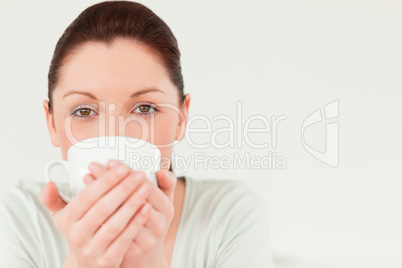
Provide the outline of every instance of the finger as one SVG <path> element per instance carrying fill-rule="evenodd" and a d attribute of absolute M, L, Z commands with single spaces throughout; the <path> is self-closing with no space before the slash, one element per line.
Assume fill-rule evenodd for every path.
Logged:
<path fill-rule="evenodd" d="M 85 234 L 86 238 L 92 237 L 100 226 L 108 221 L 128 202 L 128 205 L 132 207 L 126 212 L 131 217 L 136 211 L 136 201 L 140 196 L 143 203 L 150 192 L 150 187 L 143 183 L 146 181 L 144 174 L 132 172 L 117 185 L 97 201 L 78 222 L 79 229 L 85 229 Z M 136 192 L 140 187 L 147 186 L 146 196 L 144 198 Z M 120 230 L 113 229 L 110 233 L 112 240 Z M 121 222 L 116 222 L 116 224 L 123 227 Z M 105 240 L 107 239 L 108 235 L 106 235 Z"/>
<path fill-rule="evenodd" d="M 171 172 L 164 173 L 161 169 L 159 172 L 161 189 L 155 186 L 151 181 L 147 179 L 146 182 L 153 189 L 147 199 L 156 210 L 160 212 L 164 212 L 169 210 L 169 204 L 168 200 L 173 200 L 174 193 L 174 189 L 176 184 L 177 179 L 175 175 Z M 128 166 L 124 163 L 118 160 L 114 159 L 110 159 L 107 164 L 107 167 L 114 168 L 120 165 Z M 140 171 L 132 171 L 141 173 L 145 175 L 144 171 L 138 170 Z M 170 195 L 172 199 L 169 199 L 166 194 Z M 161 191 L 164 190 L 165 192 Z"/>
<path fill-rule="evenodd" d="M 99 163 L 95 162 L 91 162 L 87 169 L 89 169 L 91 173 L 86 174 L 83 178 L 85 185 L 88 185 L 94 181 L 98 177 L 99 177 L 105 173 L 108 169 L 104 166 Z"/>
<path fill-rule="evenodd" d="M 132 218 L 129 223 L 125 229 L 109 246 L 106 251 L 105 256 L 116 256 L 120 254 L 122 255 L 121 262 L 127 254 L 131 254 L 127 249 L 132 246 L 134 238 L 136 237 L 143 228 L 143 226 L 148 219 L 152 208 L 151 204 L 145 204 Z"/>
<path fill-rule="evenodd" d="M 122 163 L 120 160 L 114 159 L 110 159 L 107 163 L 107 167 L 109 168 L 113 168 Z"/>
<path fill-rule="evenodd" d="M 108 169 L 108 168 L 101 164 L 97 162 L 91 162 L 88 167 L 89 170 L 95 179 L 103 175 Z"/>
<path fill-rule="evenodd" d="M 176 176 L 170 171 L 160 170 L 156 173 L 159 188 L 160 188 L 163 193 L 168 197 L 171 202 L 173 202 L 174 194 L 175 187 L 176 187 L 177 180 Z"/>
<path fill-rule="evenodd" d="M 149 194 L 150 190 L 148 186 L 144 184 L 140 186 L 138 190 L 134 192 L 116 212 L 110 217 L 107 220 L 97 231 L 94 236 L 91 242 L 99 251 L 99 253 L 104 252 L 109 245 L 126 227 L 126 226 L 141 207 L 146 203 L 145 199 Z"/>
<path fill-rule="evenodd" d="M 161 213 L 169 212 L 171 209 L 170 207 L 173 203 L 163 191 L 158 187 L 148 180 L 147 180 L 151 186 L 152 189 L 150 194 L 147 199 L 148 202 L 152 205 L 155 210 Z"/>
<path fill-rule="evenodd" d="M 91 173 L 85 174 L 85 176 L 83 178 L 85 185 L 89 185 L 91 183 L 106 172 L 109 169 L 99 163 L 95 162 L 91 162 L 87 169 L 89 169 Z"/>
<path fill-rule="evenodd" d="M 40 197 L 40 200 L 45 206 L 49 211 L 52 216 L 60 210 L 66 206 L 66 202 L 65 202 L 60 198 L 58 190 L 54 182 L 52 181 L 51 181 L 46 184 L 44 188 L 41 189 L 39 199 Z"/>
<path fill-rule="evenodd" d="M 167 232 L 168 226 L 169 226 L 172 219 L 173 214 L 164 214 L 159 212 L 154 209 L 152 209 L 149 218 L 145 224 L 144 227 L 153 233 L 155 237 L 161 237 Z"/>
<path fill-rule="evenodd" d="M 140 254 L 149 250 L 154 247 L 154 246 L 158 239 L 150 230 L 144 227 L 139 230 L 139 231 L 132 241 L 132 245 L 133 243 L 137 251 L 133 254 L 137 254 L 140 255 Z"/>
<path fill-rule="evenodd" d="M 83 178 L 85 185 L 88 185 L 94 181 L 95 181 L 96 178 L 90 173 L 86 174 L 85 175 Z"/>
<path fill-rule="evenodd" d="M 170 211 L 169 206 L 173 201 L 169 200 L 173 200 L 174 190 L 176 184 L 177 178 L 173 173 L 168 171 L 165 175 L 164 171 L 160 170 L 159 174 L 160 178 L 160 183 L 163 188 L 161 189 L 155 186 L 151 181 L 147 179 L 146 183 L 150 185 L 153 189 L 147 199 L 156 210 L 162 213 L 163 212 Z M 134 171 L 124 163 L 118 160 L 114 159 L 110 159 L 107 163 L 107 167 L 111 168 L 115 168 L 119 166 L 124 166 L 128 168 L 133 172 L 143 173 L 145 177 L 145 171 Z M 166 194 L 166 193 L 170 195 L 172 199 L 169 199 Z M 162 189 L 165 191 L 163 193 Z"/>
<path fill-rule="evenodd" d="M 99 199 L 113 188 L 117 184 L 122 180 L 129 174 L 130 170 L 127 166 L 122 165 L 115 168 L 108 170 L 80 192 L 78 194 L 69 204 L 72 208 L 69 212 L 68 218 L 74 221 L 81 219 L 85 214 Z"/>

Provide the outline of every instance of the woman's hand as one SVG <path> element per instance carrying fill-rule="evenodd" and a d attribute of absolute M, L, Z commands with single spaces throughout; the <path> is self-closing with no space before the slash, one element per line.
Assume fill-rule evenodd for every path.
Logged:
<path fill-rule="evenodd" d="M 144 267 L 169 267 L 163 253 L 163 243 L 167 232 L 174 215 L 174 209 L 173 205 L 174 191 L 177 180 L 176 176 L 171 171 L 158 171 L 156 174 L 159 187 L 155 185 L 147 179 L 145 183 L 150 187 L 151 191 L 149 195 L 146 199 L 152 206 L 150 216 L 138 232 L 130 244 L 124 258 L 121 268 L 135 267 L 139 268 Z M 108 164 L 107 168 L 101 165 L 98 166 L 98 170 L 92 170 L 92 178 L 86 177 L 86 183 L 90 183 L 107 172 L 108 168 L 114 168 L 127 165 L 119 161 L 111 160 Z M 132 173 L 138 173 L 137 171 L 131 170 Z"/>
<path fill-rule="evenodd" d="M 77 268 L 82 267 L 98 267 L 119 268 L 125 258 L 126 251 L 130 248 L 132 252 L 132 242 L 141 230 L 146 221 L 151 215 L 151 205 L 145 202 L 151 191 L 145 177 L 140 172 L 133 172 L 128 166 L 119 165 L 106 171 L 102 169 L 102 175 L 78 194 L 70 203 L 66 204 L 58 195 L 58 190 L 53 182 L 49 182 L 42 190 L 40 194 L 40 200 L 47 207 L 56 226 L 67 241 L 69 248 L 69 252 L 63 267 Z"/>

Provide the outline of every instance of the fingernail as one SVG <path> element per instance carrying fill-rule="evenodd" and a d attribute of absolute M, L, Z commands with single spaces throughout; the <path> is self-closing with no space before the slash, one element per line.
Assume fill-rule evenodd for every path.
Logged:
<path fill-rule="evenodd" d="M 95 172 L 99 171 L 100 167 L 98 166 L 100 165 L 94 162 L 91 162 L 89 166 L 90 169 Z"/>
<path fill-rule="evenodd" d="M 116 171 L 118 175 L 121 175 L 119 176 L 125 175 L 128 170 L 127 169 L 128 167 L 126 165 L 122 165 L 118 167 Z"/>
<path fill-rule="evenodd" d="M 86 174 L 84 177 L 84 181 L 87 185 L 93 182 L 94 181 L 91 175 L 90 174 Z"/>
<path fill-rule="evenodd" d="M 114 167 L 117 166 L 118 163 L 117 160 L 113 159 L 110 159 L 108 162 L 108 163 L 110 167 Z"/>
<path fill-rule="evenodd" d="M 145 173 L 141 171 L 136 171 L 133 176 L 135 180 L 136 179 L 137 181 L 141 181 L 144 177 L 146 177 Z"/>
<path fill-rule="evenodd" d="M 145 196 L 147 194 L 148 190 L 148 186 L 144 185 L 143 186 L 142 185 L 138 191 L 139 194 L 143 196 Z"/>

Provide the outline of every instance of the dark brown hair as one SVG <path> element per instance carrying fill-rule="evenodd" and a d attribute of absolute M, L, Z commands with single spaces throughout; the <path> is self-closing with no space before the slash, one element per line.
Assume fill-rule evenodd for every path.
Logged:
<path fill-rule="evenodd" d="M 70 55 L 82 45 L 87 42 L 101 42 L 110 46 L 115 39 L 120 38 L 131 39 L 144 45 L 154 53 L 162 61 L 173 84 L 177 87 L 179 95 L 179 103 L 183 104 L 185 99 L 182 72 L 181 73 L 180 53 L 177 41 L 172 32 L 165 22 L 145 6 L 139 3 L 128 1 L 105 1 L 91 6 L 85 9 L 67 28 L 57 42 L 49 70 L 48 77 L 48 87 L 49 113 L 53 113 L 53 107 L 52 96 L 59 77 L 60 68 Z"/>

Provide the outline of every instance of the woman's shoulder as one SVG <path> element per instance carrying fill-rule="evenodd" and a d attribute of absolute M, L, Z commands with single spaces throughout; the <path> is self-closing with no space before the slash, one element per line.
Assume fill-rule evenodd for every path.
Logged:
<path fill-rule="evenodd" d="M 44 182 L 28 180 L 22 180 L 17 182 L 14 186 L 10 188 L 5 192 L 0 195 L 0 217 L 4 224 L 19 226 L 18 228 L 37 228 L 37 222 L 39 218 L 46 218 L 50 221 L 50 217 L 44 205 L 40 202 L 39 197 L 40 190 L 45 186 Z"/>
<path fill-rule="evenodd" d="M 0 196 L 0 208 L 3 213 L 5 210 L 12 209 L 19 212 L 24 211 L 33 212 L 32 207 L 40 207 L 41 204 L 39 200 L 39 193 L 41 189 L 45 186 L 45 183 L 43 182 L 28 180 L 20 180 L 12 187 L 2 194 Z"/>
<path fill-rule="evenodd" d="M 271 264 L 269 243 L 270 239 L 269 232 L 269 215 L 268 208 L 263 198 L 248 185 L 246 181 L 238 180 L 210 178 L 197 178 L 187 176 L 182 179 L 186 181 L 185 199 L 180 226 L 180 230 L 176 252 L 183 252 L 189 259 L 204 258 L 204 266 L 251 267 L 272 267 L 267 265 Z M 253 261 L 253 265 L 247 265 Z M 179 259 L 183 262 L 187 260 Z"/>
<path fill-rule="evenodd" d="M 220 221 L 229 219 L 235 214 L 239 216 L 248 214 L 252 211 L 257 211 L 261 213 L 265 216 L 268 214 L 268 208 L 262 197 L 248 185 L 245 181 L 240 180 L 209 178 L 198 178 L 190 176 L 185 176 L 186 185 L 185 202 L 184 206 L 189 213 L 197 213 L 191 211 L 203 211 L 202 215 Z"/>
<path fill-rule="evenodd" d="M 9 265 L 3 267 L 24 267 L 28 264 L 31 267 L 60 267 L 68 251 L 67 245 L 55 226 L 45 206 L 40 202 L 39 197 L 40 190 L 45 186 L 46 182 L 32 181 L 25 180 L 19 181 L 12 187 L 0 195 L 0 238 L 3 247 L 0 253 L 0 261 Z"/>
<path fill-rule="evenodd" d="M 242 199 L 248 199 L 248 202 L 252 200 L 259 202 L 263 201 L 260 195 L 249 186 L 246 181 L 235 179 L 202 178 L 199 178 L 191 176 L 185 176 L 184 179 L 186 183 L 186 188 L 193 195 L 199 197 L 203 196 L 221 201 L 242 201 Z"/>

